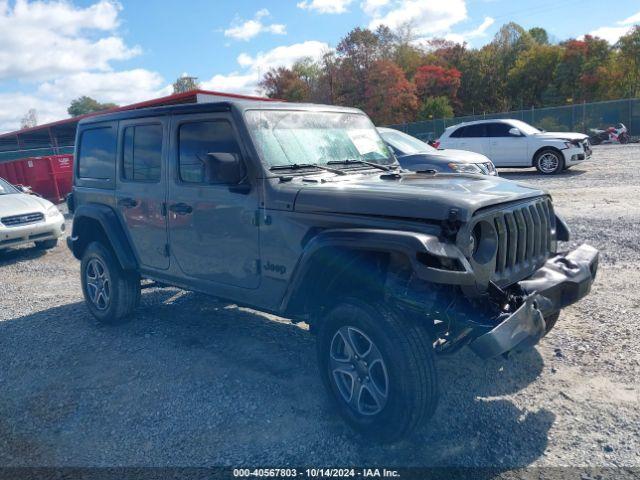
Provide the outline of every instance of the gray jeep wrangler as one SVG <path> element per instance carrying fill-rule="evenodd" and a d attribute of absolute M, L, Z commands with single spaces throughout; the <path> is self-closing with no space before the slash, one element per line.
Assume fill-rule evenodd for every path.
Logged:
<path fill-rule="evenodd" d="M 114 113 L 82 120 L 77 132 L 74 192 L 69 204 L 75 214 L 68 246 L 81 262 L 82 287 L 89 311 L 101 322 L 115 323 L 131 316 L 140 300 L 141 278 L 207 294 L 308 324 L 317 337 L 317 356 L 322 379 L 343 418 L 358 431 L 388 442 L 401 438 L 434 413 L 438 396 L 436 358 L 468 346 L 483 359 L 534 346 L 556 323 L 560 310 L 588 294 L 597 270 L 598 251 L 586 245 L 566 254 L 557 252 L 558 241 L 569 241 L 568 227 L 554 212 L 551 197 L 541 190 L 496 177 L 403 171 L 366 115 L 357 109 L 288 103 L 240 101 L 163 107 Z"/>

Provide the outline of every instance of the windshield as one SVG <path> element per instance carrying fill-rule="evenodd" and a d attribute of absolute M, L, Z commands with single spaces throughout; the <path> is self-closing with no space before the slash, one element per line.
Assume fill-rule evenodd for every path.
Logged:
<path fill-rule="evenodd" d="M 415 154 L 435 151 L 435 149 L 426 143 L 414 137 L 399 131 L 393 130 L 384 130 L 379 132 L 383 139 L 395 149 L 403 154 Z"/>
<path fill-rule="evenodd" d="M 529 124 L 519 120 L 510 120 L 510 124 L 515 127 L 519 129 L 520 131 L 526 135 L 530 135 L 535 134 L 542 133 L 542 131 L 536 128 Z"/>
<path fill-rule="evenodd" d="M 9 194 L 13 194 L 18 193 L 18 190 L 6 181 L 4 179 L 0 178 L 0 195 Z"/>
<path fill-rule="evenodd" d="M 383 165 L 395 165 L 396 161 L 370 120 L 364 114 L 333 112 L 267 110 L 252 110 L 246 112 L 245 117 L 260 156 L 269 167 L 292 165 L 325 165 L 329 162 L 337 162 L 349 160 L 362 160 Z"/>

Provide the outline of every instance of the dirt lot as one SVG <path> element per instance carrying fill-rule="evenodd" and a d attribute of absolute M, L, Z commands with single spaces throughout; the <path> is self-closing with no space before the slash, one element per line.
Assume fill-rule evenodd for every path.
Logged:
<path fill-rule="evenodd" d="M 542 178 L 531 172 L 501 172 L 506 177 L 547 187 L 573 230 L 572 246 L 587 242 L 602 250 L 600 273 L 591 296 L 565 311 L 555 330 L 536 349 L 511 359 L 483 362 L 466 350 L 439 363 L 443 391 L 435 419 L 413 438 L 389 448 L 368 444 L 353 435 L 331 409 L 315 372 L 314 340 L 308 331 L 283 320 L 179 290 L 147 290 L 135 321 L 120 327 L 97 326 L 82 302 L 77 263 L 63 245 L 46 254 L 23 248 L 3 255 L 0 265 L 0 466 L 79 466 L 212 466 L 360 465 L 491 466 L 506 470 L 526 466 L 640 466 L 640 249 L 640 145 L 597 147 L 592 161 L 555 178 Z"/>

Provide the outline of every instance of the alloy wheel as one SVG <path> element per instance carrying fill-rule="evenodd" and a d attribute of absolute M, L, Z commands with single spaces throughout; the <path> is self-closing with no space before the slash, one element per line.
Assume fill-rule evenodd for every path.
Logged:
<path fill-rule="evenodd" d="M 539 159 L 538 163 L 541 171 L 545 173 L 553 173 L 557 169 L 559 164 L 559 160 L 556 154 L 549 152 L 543 154 Z"/>
<path fill-rule="evenodd" d="M 111 282 L 109 274 L 102 260 L 93 257 L 87 264 L 85 275 L 87 291 L 89 298 L 95 307 L 99 310 L 106 310 L 109 306 L 111 294 Z"/>
<path fill-rule="evenodd" d="M 370 416 L 378 414 L 386 405 L 389 394 L 389 379 L 386 365 L 381 353 L 371 338 L 360 329 L 350 326 L 343 326 L 334 335 L 331 342 L 329 365 L 330 375 L 342 398 L 347 404 L 351 410 L 360 415 Z"/>

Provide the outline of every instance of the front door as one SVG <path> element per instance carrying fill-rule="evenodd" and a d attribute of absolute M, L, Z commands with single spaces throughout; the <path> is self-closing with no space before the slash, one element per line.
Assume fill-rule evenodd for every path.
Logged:
<path fill-rule="evenodd" d="M 259 231 L 256 220 L 259 204 L 257 188 L 246 183 L 239 185 L 226 185 L 217 178 L 209 153 L 230 153 L 242 159 L 243 152 L 230 115 L 222 113 L 199 116 L 175 116 L 172 120 L 171 134 L 173 171 L 169 183 L 168 212 L 171 252 L 182 272 L 189 277 L 245 288 L 256 288 L 259 284 Z"/>
<path fill-rule="evenodd" d="M 513 127 L 509 123 L 496 122 L 487 124 L 487 133 L 489 140 L 489 146 L 490 152 L 488 155 L 496 166 L 517 166 L 526 165 L 530 166 L 530 160 L 527 153 L 527 144 L 526 137 L 522 136 L 512 136 L 509 132 Z"/>
<path fill-rule="evenodd" d="M 166 269 L 170 266 L 167 251 L 167 228 L 163 205 L 166 197 L 166 176 L 167 164 L 165 160 L 168 144 L 168 122 L 166 118 L 146 118 L 142 120 L 120 121 L 116 197 L 117 207 L 135 254 L 141 266 L 156 269 Z"/>

